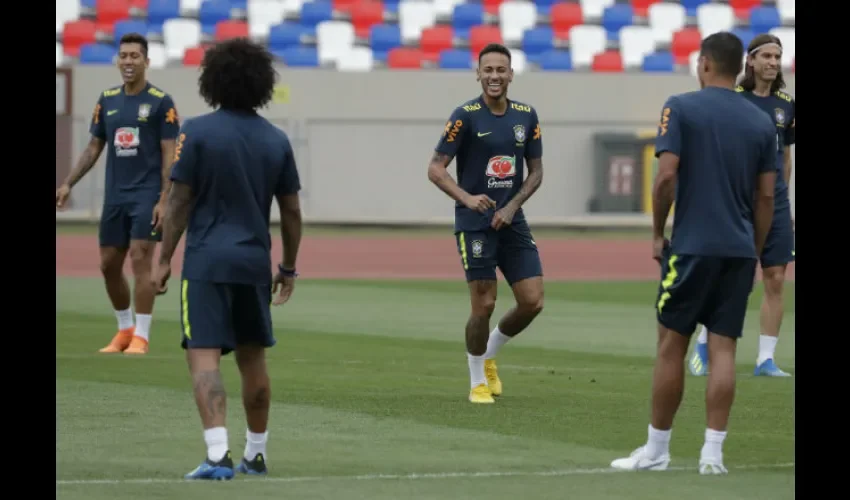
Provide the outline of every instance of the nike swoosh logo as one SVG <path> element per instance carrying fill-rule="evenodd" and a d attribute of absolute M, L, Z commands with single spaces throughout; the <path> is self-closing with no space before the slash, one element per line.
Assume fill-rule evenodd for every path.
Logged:
<path fill-rule="evenodd" d="M 117 113 L 118 110 L 110 110 L 108 111 L 107 112 L 107 116 L 110 116 L 116 113 Z"/>
<path fill-rule="evenodd" d="M 489 132 L 483 133 L 479 132 L 477 133 L 478 137 L 482 137 L 490 134 L 493 132 Z"/>

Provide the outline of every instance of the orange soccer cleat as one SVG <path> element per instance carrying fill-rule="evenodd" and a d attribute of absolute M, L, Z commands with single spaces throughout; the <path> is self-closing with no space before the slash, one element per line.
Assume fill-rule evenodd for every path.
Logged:
<path fill-rule="evenodd" d="M 98 351 L 102 353 L 118 353 L 122 352 L 129 347 L 133 338 L 135 327 L 132 327 L 117 331 L 118 332 L 107 346 Z"/>

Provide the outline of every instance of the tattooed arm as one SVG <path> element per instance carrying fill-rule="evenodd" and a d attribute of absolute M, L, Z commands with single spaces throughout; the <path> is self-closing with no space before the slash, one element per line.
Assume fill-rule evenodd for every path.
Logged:
<path fill-rule="evenodd" d="M 165 218 L 163 225 L 163 232 L 160 255 L 160 262 L 169 265 L 180 240 L 187 227 L 194 196 L 190 186 L 179 182 L 173 182 L 169 195 Z"/>
<path fill-rule="evenodd" d="M 514 196 L 509 203 L 514 210 L 518 209 L 535 193 L 542 183 L 543 173 L 542 158 L 536 158 L 527 160 L 528 175 L 519 190 Z"/>
<path fill-rule="evenodd" d="M 168 199 L 172 182 L 170 178 L 171 167 L 174 159 L 176 144 L 176 140 L 174 139 L 161 140 L 162 180 L 162 188 L 160 200 L 160 203 L 165 203 Z"/>
<path fill-rule="evenodd" d="M 95 136 L 91 136 L 89 143 L 80 156 L 74 169 L 69 174 L 63 183 L 72 189 L 94 166 L 101 154 L 106 144 L 104 139 Z"/>
<path fill-rule="evenodd" d="M 443 192 L 456 201 L 463 203 L 469 195 L 466 191 L 461 188 L 448 172 L 447 169 L 453 158 L 451 155 L 435 151 L 429 163 L 428 172 L 428 178 L 434 184 Z"/>

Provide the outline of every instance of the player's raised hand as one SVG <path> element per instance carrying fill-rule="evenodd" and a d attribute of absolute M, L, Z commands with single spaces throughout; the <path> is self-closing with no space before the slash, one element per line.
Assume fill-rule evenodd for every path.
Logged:
<path fill-rule="evenodd" d="M 273 305 L 280 305 L 286 303 L 290 298 L 293 292 L 295 279 L 294 276 L 285 276 L 281 273 L 278 273 L 273 280 L 273 293 L 276 294 L 272 302 Z"/>
<path fill-rule="evenodd" d="M 469 195 L 463 202 L 466 207 L 480 213 L 484 213 L 488 210 L 496 207 L 496 202 L 486 195 L 482 194 L 480 195 Z"/>
<path fill-rule="evenodd" d="M 65 205 L 70 194 L 71 188 L 66 184 L 62 184 L 56 191 L 56 208 L 63 209 Z"/>

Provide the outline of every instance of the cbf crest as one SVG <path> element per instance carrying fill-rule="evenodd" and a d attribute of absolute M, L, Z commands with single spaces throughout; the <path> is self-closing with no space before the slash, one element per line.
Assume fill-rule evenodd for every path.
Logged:
<path fill-rule="evenodd" d="M 526 138 L 526 133 L 524 125 L 515 125 L 513 129 L 516 142 L 524 143 Z"/>
<path fill-rule="evenodd" d="M 150 104 L 140 104 L 138 111 L 138 119 L 142 121 L 146 121 L 150 114 L 151 108 Z"/>
<path fill-rule="evenodd" d="M 472 250 L 472 254 L 474 258 L 480 258 L 482 254 L 483 248 L 483 242 L 479 240 L 473 240 L 471 246 Z"/>
<path fill-rule="evenodd" d="M 775 108 L 775 114 L 774 112 L 775 120 L 777 125 L 784 126 L 786 117 L 785 118 L 785 113 L 783 109 L 779 108 Z"/>

